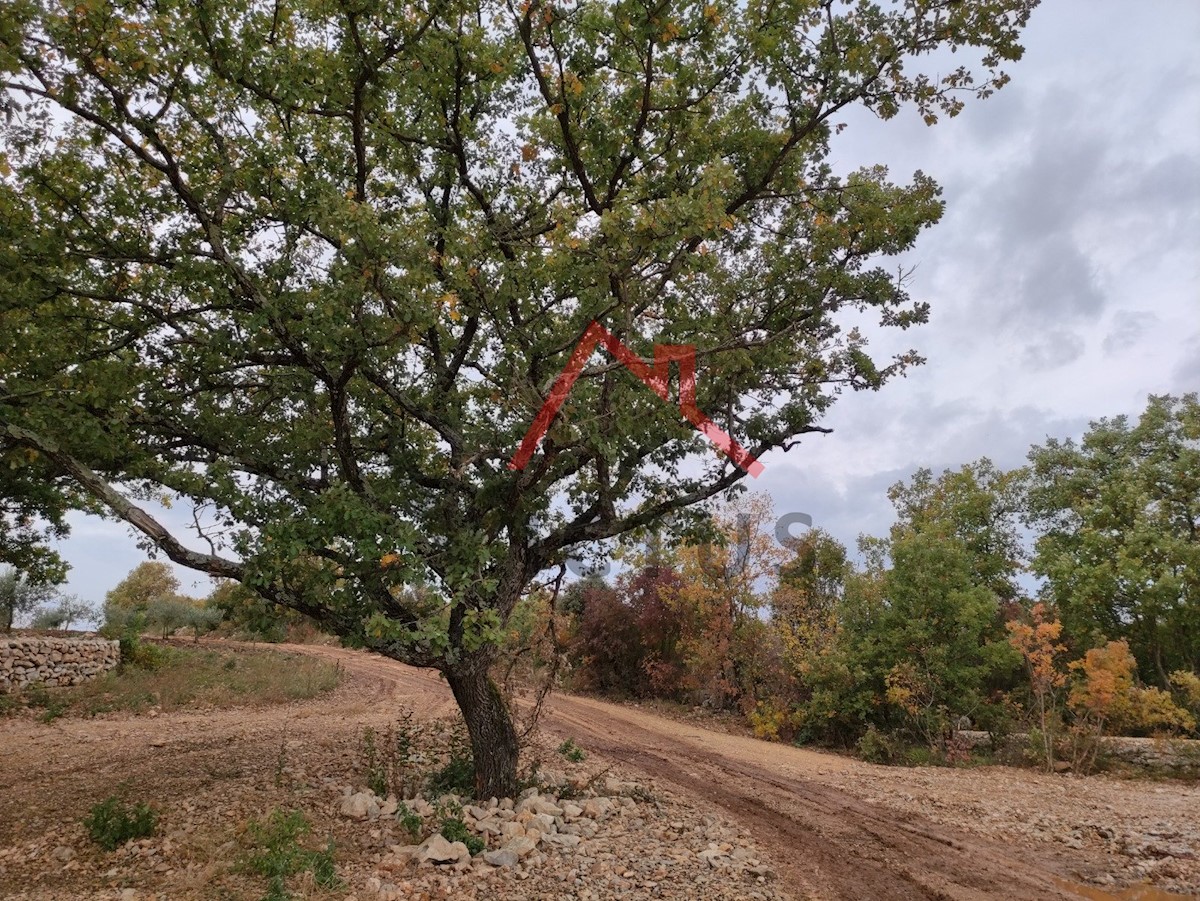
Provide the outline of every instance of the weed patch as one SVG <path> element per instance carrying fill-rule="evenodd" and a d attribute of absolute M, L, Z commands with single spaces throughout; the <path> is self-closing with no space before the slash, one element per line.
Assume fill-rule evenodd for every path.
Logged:
<path fill-rule="evenodd" d="M 148 837 L 154 833 L 156 822 L 156 814 L 150 806 L 143 803 L 128 808 L 114 797 L 110 797 L 92 807 L 90 814 L 83 823 L 93 841 L 109 852 L 131 840 Z"/>
<path fill-rule="evenodd" d="M 568 738 L 558 747 L 558 753 L 571 762 L 582 762 L 586 757 L 586 753 L 575 744 L 573 740 Z"/>
<path fill-rule="evenodd" d="M 304 847 L 300 842 L 312 830 L 301 810 L 284 811 L 277 808 L 272 811 L 265 821 L 251 820 L 246 827 L 247 843 L 252 847 L 243 860 L 243 868 L 268 879 L 267 891 L 263 901 L 283 901 L 292 897 L 287 887 L 288 878 L 306 871 L 311 872 L 316 883 L 323 888 L 335 888 L 341 883 L 336 871 L 332 838 L 322 849 L 315 850 Z"/>

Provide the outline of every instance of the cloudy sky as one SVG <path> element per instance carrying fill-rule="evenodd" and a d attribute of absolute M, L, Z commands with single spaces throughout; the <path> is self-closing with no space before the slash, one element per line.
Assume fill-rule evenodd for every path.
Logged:
<path fill-rule="evenodd" d="M 984 103 L 973 103 L 958 117 L 929 129 L 912 113 L 883 124 L 856 117 L 835 146 L 835 163 L 843 169 L 884 162 L 899 181 L 920 168 L 942 183 L 948 211 L 940 224 L 925 234 L 904 264 L 915 267 L 910 293 L 932 304 L 932 323 L 901 338 L 927 356 L 928 364 L 877 393 L 844 396 L 826 421 L 835 433 L 814 437 L 789 453 L 765 456 L 766 471 L 752 487 L 770 492 L 778 512 L 801 511 L 851 546 L 859 533 L 881 534 L 892 521 L 885 489 L 923 465 L 940 471 L 987 455 L 1003 467 L 1020 465 L 1030 445 L 1052 437 L 1079 436 L 1093 418 L 1140 412 L 1148 395 L 1200 390 L 1200 53 L 1200 1 L 1186 0 L 1045 0 L 1025 32 L 1026 57 L 1009 69 L 1013 82 Z M 73 567 L 68 590 L 96 602 L 145 556 L 123 526 L 75 517 L 73 534 L 60 548 Z M 207 594 L 207 578 L 180 569 L 185 591 Z"/>

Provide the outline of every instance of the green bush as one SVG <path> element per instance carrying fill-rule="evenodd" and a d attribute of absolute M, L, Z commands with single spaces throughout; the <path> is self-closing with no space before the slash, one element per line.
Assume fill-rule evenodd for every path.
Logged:
<path fill-rule="evenodd" d="M 857 749 L 862 759 L 870 763 L 890 765 L 895 762 L 901 749 L 900 744 L 895 737 L 881 732 L 874 726 L 869 726 L 857 743 Z"/>
<path fill-rule="evenodd" d="M 389 769 L 388 762 L 377 748 L 374 730 L 366 726 L 363 735 L 363 754 L 366 773 L 366 785 L 377 797 L 386 798 L 389 793 Z"/>
<path fill-rule="evenodd" d="M 143 641 L 134 634 L 126 634 L 119 639 L 120 651 L 120 664 L 123 669 L 137 669 L 149 671 L 156 671 L 166 666 L 174 660 L 176 656 L 175 652 L 170 648 Z"/>
<path fill-rule="evenodd" d="M 586 753 L 574 743 L 573 739 L 566 739 L 558 749 L 558 753 L 571 762 L 582 762 L 586 757 Z"/>
<path fill-rule="evenodd" d="M 423 819 L 403 802 L 400 802 L 396 814 L 396 818 L 401 828 L 405 830 L 414 842 L 418 842 L 422 839 L 423 825 Z"/>
<path fill-rule="evenodd" d="M 82 821 L 93 840 L 107 851 L 111 851 L 130 840 L 147 837 L 154 833 L 156 822 L 156 815 L 149 805 L 143 803 L 130 808 L 125 806 L 114 797 L 110 797 L 92 807 L 89 817 Z"/>
<path fill-rule="evenodd" d="M 463 820 L 457 817 L 447 817 L 442 822 L 440 833 L 448 842 L 463 842 L 473 857 L 485 849 L 484 841 L 470 831 Z"/>
<path fill-rule="evenodd" d="M 440 795 L 449 793 L 471 798 L 475 791 L 474 762 L 470 754 L 453 753 L 446 764 L 431 775 L 429 788 L 432 794 Z"/>
<path fill-rule="evenodd" d="M 341 883 L 336 873 L 332 838 L 322 850 L 309 850 L 300 845 L 300 839 L 309 833 L 311 827 L 301 811 L 295 810 L 287 812 L 275 808 L 264 823 L 252 819 L 247 826 L 247 835 L 253 848 L 244 861 L 244 867 L 268 879 L 268 890 L 263 901 L 284 901 L 292 896 L 286 887 L 286 878 L 306 870 L 311 872 L 317 884 L 324 888 L 335 888 Z"/>
<path fill-rule="evenodd" d="M 138 636 L 146 628 L 146 617 L 144 611 L 140 609 L 126 607 L 106 602 L 102 612 L 104 621 L 99 633 L 104 636 L 121 640 L 123 649 L 127 640 L 136 641 Z"/>

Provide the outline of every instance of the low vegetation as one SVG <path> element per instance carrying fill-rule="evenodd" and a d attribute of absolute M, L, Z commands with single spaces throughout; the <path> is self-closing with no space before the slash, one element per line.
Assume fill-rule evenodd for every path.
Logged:
<path fill-rule="evenodd" d="M 335 888 L 342 882 L 337 875 L 332 838 L 328 839 L 323 847 L 315 849 L 306 847 L 305 843 L 311 831 L 311 826 L 304 814 L 299 810 L 286 811 L 276 808 L 262 821 L 253 819 L 247 825 L 243 842 L 247 848 L 242 864 L 245 870 L 267 878 L 267 890 L 262 901 L 285 901 L 293 896 L 287 885 L 289 878 L 304 872 L 312 873 L 313 881 L 321 888 Z"/>
<path fill-rule="evenodd" d="M 64 715 L 89 716 L 118 711 L 141 713 L 153 708 L 165 712 L 187 708 L 210 708 L 274 704 L 310 698 L 337 687 L 341 677 L 340 667 L 311 657 L 264 650 L 220 650 L 204 648 L 181 648 L 126 638 L 122 643 L 122 666 L 89 683 L 63 688 L 33 687 L 7 700 L 0 712 L 16 712 L 23 707 L 35 709 L 46 722 Z"/>
<path fill-rule="evenodd" d="M 91 839 L 107 851 L 112 851 L 129 841 L 154 835 L 157 817 L 156 813 L 148 804 L 142 803 L 128 806 L 114 797 L 110 797 L 92 807 L 90 815 L 83 821 Z"/>
<path fill-rule="evenodd" d="M 1200 452 L 1200 399 L 1155 397 L 1136 424 L 1121 417 L 1094 423 L 1081 442 L 1052 440 L 1030 450 L 1028 467 L 1005 471 L 985 458 L 939 475 L 924 469 L 889 489 L 896 519 L 885 537 L 861 536 L 857 556 L 820 528 L 777 539 L 778 521 L 764 498 L 744 497 L 714 512 L 702 543 L 674 543 L 664 534 L 624 557 L 624 572 L 613 581 L 593 574 L 560 591 L 527 596 L 509 620 L 506 641 L 513 667 L 523 676 L 561 672 L 572 689 L 619 697 L 662 701 L 741 715 L 759 738 L 842 747 L 879 763 L 960 764 L 990 759 L 1088 771 L 1103 762 L 1103 741 L 1110 736 L 1197 737 L 1200 716 L 1200 646 L 1194 639 L 1200 608 L 1200 540 L 1194 524 Z M 974 749 L 958 734 L 967 728 L 989 732 L 993 741 Z"/>

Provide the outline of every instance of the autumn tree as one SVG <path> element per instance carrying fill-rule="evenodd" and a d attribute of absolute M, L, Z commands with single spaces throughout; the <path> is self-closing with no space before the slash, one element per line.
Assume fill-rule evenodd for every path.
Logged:
<path fill-rule="evenodd" d="M 769 498 L 763 494 L 738 497 L 713 511 L 707 524 L 711 538 L 681 547 L 678 552 L 681 584 L 671 601 L 682 624 L 680 651 L 694 700 L 722 709 L 753 697 L 755 659 L 759 650 L 753 636 L 763 626 L 756 613 L 764 603 L 764 593 L 774 582 L 787 553 L 778 545 L 774 531 L 775 518 Z"/>
<path fill-rule="evenodd" d="M 822 529 L 813 529 L 790 541 L 792 558 L 781 567 L 776 585 L 770 596 L 771 619 L 791 649 L 794 657 L 820 653 L 832 643 L 838 627 L 839 611 L 845 591 L 846 582 L 853 570 L 844 545 Z"/>
<path fill-rule="evenodd" d="M 1030 522 L 1037 532 L 1033 569 L 1046 579 L 1047 594 L 1061 614 L 1066 633 L 1085 647 L 1107 640 L 1126 640 L 1145 678 L 1165 689 L 1172 670 L 1200 670 L 1200 401 L 1195 393 L 1179 397 L 1152 397 L 1136 423 L 1123 416 L 1093 422 L 1080 442 L 1052 440 L 1031 450 Z"/>
<path fill-rule="evenodd" d="M 922 0 L 885 7 L 867 0 L 834 5 L 465 0 L 343 3 L 168 0 L 149 6 L 122 0 L 0 0 L 0 58 L 7 125 L 0 143 L 0 440 L 37 458 L 131 525 L 174 562 L 243 584 L 393 658 L 443 671 L 468 723 L 481 795 L 510 795 L 516 786 L 517 738 L 507 706 L 488 673 L 505 620 L 531 581 L 582 544 L 618 536 L 715 497 L 747 474 L 678 415 L 618 362 L 598 358 L 585 368 L 527 467 L 508 465 L 577 343 L 594 321 L 643 359 L 660 343 L 695 347 L 697 386 L 679 399 L 688 416 L 707 415 L 751 456 L 796 445 L 843 390 L 876 389 L 919 360 L 915 353 L 873 360 L 858 325 L 906 328 L 927 318 L 883 256 L 904 252 L 943 211 L 936 183 L 923 173 L 897 184 L 879 167 L 838 175 L 829 155 L 844 112 L 855 105 L 888 119 L 910 105 L 930 123 L 1000 86 L 1035 0 Z M 177 534 L 134 502 L 166 491 L 201 508 L 200 537 Z M 946 67 L 941 48 L 973 58 L 963 67 Z M 400 591 L 417 580 L 435 586 L 433 598 Z"/>
<path fill-rule="evenodd" d="M 1068 647 L 1059 641 L 1062 631 L 1062 623 L 1049 614 L 1044 604 L 1038 603 L 1031 608 L 1027 619 L 1011 620 L 1005 624 L 1010 634 L 1009 641 L 1021 654 L 1026 666 L 1032 696 L 1036 706 L 1042 743 L 1042 752 L 1048 770 L 1053 770 L 1054 754 L 1054 728 L 1057 712 L 1056 697 L 1066 681 L 1066 673 L 1062 665 L 1062 658 Z"/>
<path fill-rule="evenodd" d="M 170 565 L 161 561 L 146 561 L 139 564 L 124 577 L 105 597 L 105 606 L 118 608 L 129 611 L 144 611 L 154 603 L 171 599 L 178 595 L 180 587 L 179 581 Z"/>

